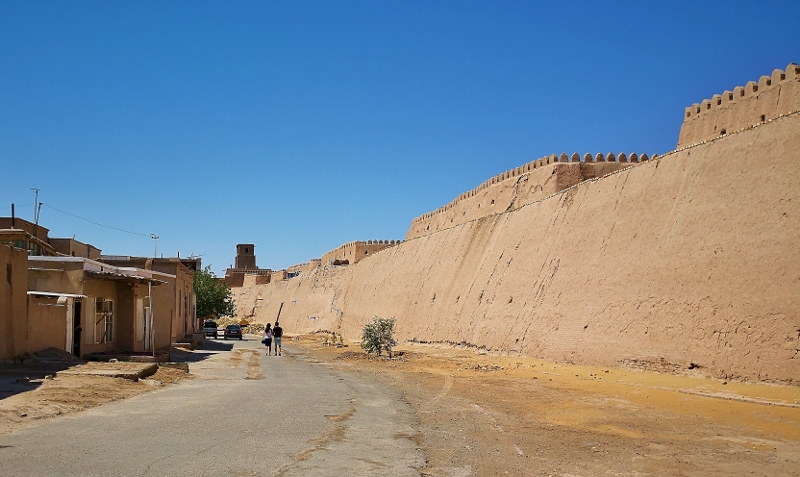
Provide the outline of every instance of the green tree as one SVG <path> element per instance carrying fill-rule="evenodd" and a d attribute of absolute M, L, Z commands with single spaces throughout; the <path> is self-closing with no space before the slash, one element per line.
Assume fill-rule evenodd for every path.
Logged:
<path fill-rule="evenodd" d="M 233 316 L 235 312 L 235 305 L 234 305 L 229 285 L 220 279 L 211 271 L 211 267 L 208 266 L 203 269 L 195 271 L 193 288 L 196 296 L 196 307 L 197 316 L 203 318 L 215 318 L 219 316 Z"/>
<path fill-rule="evenodd" d="M 363 329 L 361 347 L 368 353 L 374 353 L 380 357 L 384 350 L 391 358 L 392 354 L 392 348 L 398 344 L 393 336 L 394 332 L 395 318 L 387 319 L 375 316 Z"/>

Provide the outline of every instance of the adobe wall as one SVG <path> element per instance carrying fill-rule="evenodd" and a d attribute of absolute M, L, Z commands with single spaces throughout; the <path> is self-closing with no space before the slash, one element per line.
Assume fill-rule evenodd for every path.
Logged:
<path fill-rule="evenodd" d="M 58 304 L 56 298 L 50 297 L 46 298 L 28 297 L 28 316 L 25 322 L 26 328 L 26 351 L 33 352 L 52 347 L 62 350 L 66 350 L 67 340 L 68 316 L 68 308 L 63 304 Z"/>
<path fill-rule="evenodd" d="M 367 241 L 355 241 L 344 244 L 339 247 L 324 254 L 321 260 L 321 265 L 330 265 L 335 261 L 346 261 L 350 264 L 354 264 L 366 257 L 399 243 L 401 241 L 391 240 L 371 240 Z"/>
<path fill-rule="evenodd" d="M 11 360 L 15 356 L 25 351 L 26 332 L 25 321 L 27 314 L 28 255 L 26 251 L 0 244 L 0 360 Z"/>
<path fill-rule="evenodd" d="M 293 274 L 298 275 L 304 272 L 307 272 L 319 267 L 323 264 L 321 259 L 310 259 L 309 262 L 304 263 L 291 266 L 287 268 L 287 272 Z"/>
<path fill-rule="evenodd" d="M 322 267 L 293 280 L 235 290 L 238 309 L 255 309 L 255 322 L 274 321 L 281 301 L 285 303 L 280 320 L 288 334 L 329 329 L 357 342 L 364 324 L 376 315 L 397 318 L 397 339 L 474 344 L 498 352 L 605 366 L 623 366 L 633 361 L 686 368 L 693 362 L 702 372 L 719 377 L 800 383 L 800 257 L 797 232 L 800 228 L 800 114 L 795 114 L 624 169 L 597 180 L 589 180 L 547 198 L 504 212 L 461 223 L 402 243 L 351 267 Z"/>
<path fill-rule="evenodd" d="M 37 225 L 24 219 L 17 217 L 0 217 L 0 229 L 17 229 L 25 231 L 31 235 L 47 242 L 49 240 L 48 235 L 50 230 L 40 225 Z"/>
<path fill-rule="evenodd" d="M 586 154 L 582 157 L 574 152 L 570 157 L 563 153 L 559 156 L 552 155 L 532 162 L 493 177 L 474 189 L 460 195 L 448 204 L 436 210 L 413 219 L 405 239 L 415 238 L 495 214 L 506 212 L 552 195 L 575 185 L 583 181 L 599 177 L 639 162 L 650 160 L 647 154 Z"/>
<path fill-rule="evenodd" d="M 744 87 L 740 86 L 731 91 L 726 90 L 722 93 L 686 108 L 678 143 L 678 148 L 712 139 L 760 123 L 800 110 L 800 66 L 791 62 L 784 71 L 778 69 L 774 70 L 771 76 L 762 76 L 758 82 L 750 81 Z"/>
<path fill-rule="evenodd" d="M 226 273 L 225 277 L 220 280 L 224 281 L 231 288 L 237 287 L 241 287 L 244 285 L 245 275 L 242 273 L 234 273 L 228 274 Z"/>
<path fill-rule="evenodd" d="M 278 270 L 276 271 L 272 271 L 269 276 L 269 280 L 270 282 L 274 282 L 287 279 L 287 271 L 285 270 Z"/>
<path fill-rule="evenodd" d="M 80 257 L 88 258 L 94 260 L 101 259 L 102 251 L 90 244 L 88 244 L 69 238 L 50 238 L 49 243 L 57 253 L 67 256 Z"/>

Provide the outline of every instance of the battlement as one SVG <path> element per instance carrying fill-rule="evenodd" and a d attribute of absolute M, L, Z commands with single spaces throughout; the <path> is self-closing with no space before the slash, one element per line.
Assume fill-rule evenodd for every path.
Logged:
<path fill-rule="evenodd" d="M 478 218 L 506 211 L 546 197 L 573 186 L 583 181 L 602 176 L 633 164 L 651 160 L 647 154 L 610 153 L 604 154 L 571 154 L 549 155 L 492 177 L 477 187 L 461 194 L 447 205 L 413 219 L 406 238 L 414 238 Z"/>
<path fill-rule="evenodd" d="M 354 241 L 346 243 L 335 249 L 330 251 L 323 255 L 321 262 L 324 265 L 328 265 L 334 262 L 351 264 L 355 264 L 362 259 L 381 250 L 401 243 L 401 240 L 370 240 L 366 241 Z"/>
<path fill-rule="evenodd" d="M 248 286 L 254 284 L 262 284 L 270 282 L 270 277 L 273 271 L 268 269 L 227 268 L 223 279 L 221 279 L 231 287 L 235 287 Z"/>
<path fill-rule="evenodd" d="M 750 81 L 744 86 L 738 86 L 731 91 L 727 90 L 686 108 L 678 142 L 678 148 L 698 143 L 721 136 L 800 110 L 800 65 L 790 62 L 785 71 L 776 68 L 770 76 L 762 76 L 758 82 Z"/>
<path fill-rule="evenodd" d="M 287 268 L 287 273 L 292 276 L 296 276 L 304 272 L 309 271 L 321 266 L 322 262 L 321 259 L 314 258 L 306 262 L 299 264 L 293 265 Z"/>

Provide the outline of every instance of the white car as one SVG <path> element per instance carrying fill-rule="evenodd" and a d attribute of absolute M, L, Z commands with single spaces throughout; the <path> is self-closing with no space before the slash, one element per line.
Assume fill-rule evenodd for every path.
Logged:
<path fill-rule="evenodd" d="M 216 321 L 206 320 L 203 326 L 203 332 L 206 337 L 210 337 L 217 338 L 218 327 Z"/>

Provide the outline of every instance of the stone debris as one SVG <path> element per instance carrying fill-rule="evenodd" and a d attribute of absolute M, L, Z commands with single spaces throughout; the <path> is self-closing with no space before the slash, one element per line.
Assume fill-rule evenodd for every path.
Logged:
<path fill-rule="evenodd" d="M 250 322 L 247 326 L 243 326 L 243 333 L 248 334 L 253 334 L 260 335 L 264 333 L 265 328 L 265 324 L 261 323 L 256 323 Z M 231 324 L 240 324 L 238 320 L 233 318 L 227 317 L 221 317 L 216 320 L 218 327 L 218 329 L 222 330 L 227 326 Z"/>

